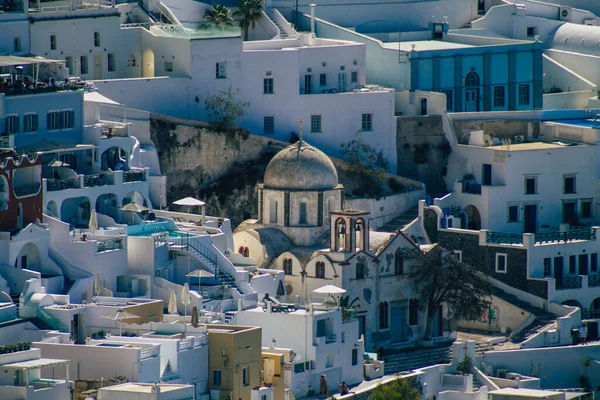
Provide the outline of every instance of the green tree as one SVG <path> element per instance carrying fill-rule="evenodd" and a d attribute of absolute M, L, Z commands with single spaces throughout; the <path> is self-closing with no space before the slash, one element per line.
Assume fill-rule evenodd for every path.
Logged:
<path fill-rule="evenodd" d="M 419 390 L 410 384 L 410 382 L 406 379 L 399 378 L 391 382 L 384 384 L 380 384 L 376 387 L 368 398 L 368 400 L 421 400 L 421 394 Z"/>
<path fill-rule="evenodd" d="M 237 100 L 231 87 L 221 90 L 216 94 L 212 94 L 208 93 L 205 102 L 205 108 L 207 119 L 214 124 L 217 129 L 228 132 L 234 130 L 237 126 L 238 120 L 245 115 L 245 108 L 249 106 L 249 103 Z"/>
<path fill-rule="evenodd" d="M 350 179 L 354 182 L 353 194 L 360 196 L 373 197 L 378 199 L 384 194 L 385 174 L 388 163 L 384 156 L 382 151 L 378 151 L 359 138 L 341 145 L 341 152 L 342 156 L 349 164 L 348 174 Z"/>
<path fill-rule="evenodd" d="M 405 258 L 410 264 L 410 273 L 409 278 L 416 293 L 420 294 L 419 300 L 420 308 L 426 312 L 426 323 L 424 333 L 424 339 L 431 339 L 433 322 L 436 312 L 446 303 L 448 310 L 448 317 L 466 320 L 478 320 L 491 305 L 491 286 L 481 271 L 468 264 L 458 260 L 453 253 L 444 249 L 438 244 L 424 253 L 419 249 L 404 249 Z"/>
<path fill-rule="evenodd" d="M 248 42 L 249 29 L 250 27 L 255 28 L 256 23 L 260 18 L 262 14 L 264 4 L 262 0 L 238 0 L 237 5 L 239 9 L 232 15 L 241 17 L 240 25 L 244 31 L 244 40 Z"/>
<path fill-rule="evenodd" d="M 204 19 L 210 23 L 216 26 L 233 26 L 233 19 L 229 15 L 231 11 L 223 5 L 213 4 L 212 7 L 213 8 L 205 10 Z"/>
<path fill-rule="evenodd" d="M 473 369 L 473 363 L 471 357 L 467 354 L 465 354 L 463 360 L 457 364 L 456 371 L 464 375 L 471 374 Z"/>

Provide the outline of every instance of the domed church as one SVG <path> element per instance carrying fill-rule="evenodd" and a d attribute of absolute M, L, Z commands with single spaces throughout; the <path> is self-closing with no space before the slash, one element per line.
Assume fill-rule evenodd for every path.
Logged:
<path fill-rule="evenodd" d="M 297 143 L 288 146 L 275 155 L 266 168 L 263 183 L 258 185 L 258 219 L 244 221 L 234 232 L 234 246 L 240 254 L 256 259 L 258 268 L 282 270 L 285 274 L 285 293 L 277 293 L 278 297 L 286 294 L 288 300 L 295 298 L 306 303 L 318 297 L 312 291 L 329 283 L 348 290 L 342 302 L 356 307 L 361 335 L 365 335 L 365 349 L 375 349 L 393 344 L 408 345 L 421 338 L 425 322 L 408 279 L 409 266 L 404 265 L 401 248 L 417 245 L 400 230 L 394 233 L 373 231 L 369 226 L 370 213 L 366 211 L 344 209 L 344 187 L 339 183 L 336 169 L 330 158 L 320 150 L 301 140 Z M 450 335 L 441 322 L 434 328 L 439 337 Z M 442 322 L 443 310 L 439 310 Z"/>

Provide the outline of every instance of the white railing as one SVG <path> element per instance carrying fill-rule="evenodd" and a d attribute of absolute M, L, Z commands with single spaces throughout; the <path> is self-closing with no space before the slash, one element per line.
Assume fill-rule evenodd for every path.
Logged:
<path fill-rule="evenodd" d="M 154 357 L 157 357 L 159 354 L 157 345 L 152 347 L 144 348 L 140 350 L 139 355 L 139 360 L 142 360 Z"/>

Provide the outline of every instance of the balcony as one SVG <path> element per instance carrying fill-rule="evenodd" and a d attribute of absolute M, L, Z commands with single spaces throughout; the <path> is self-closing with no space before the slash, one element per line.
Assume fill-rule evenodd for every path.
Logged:
<path fill-rule="evenodd" d="M 519 245 L 523 244 L 523 234 L 504 233 L 500 232 L 495 232 L 487 231 L 486 234 L 486 243 L 503 244 L 519 244 Z"/>
<path fill-rule="evenodd" d="M 80 181 L 78 177 L 71 177 L 73 178 L 61 179 L 46 179 L 47 185 L 47 191 L 58 191 L 68 189 L 80 189 Z"/>
<path fill-rule="evenodd" d="M 129 124 L 122 123 L 110 121 L 101 121 L 101 139 L 110 139 L 114 137 L 129 137 L 129 129 L 128 131 Z"/>
<path fill-rule="evenodd" d="M 8 96 L 28 95 L 37 94 L 73 91 L 80 91 L 89 90 L 94 86 L 90 83 L 86 82 L 69 82 L 67 83 L 60 83 L 55 86 L 51 86 L 45 83 L 38 83 L 37 88 L 33 85 L 26 87 L 21 83 L 0 85 L 0 94 L 4 94 Z M 20 80 L 15 82 L 21 82 Z"/>
<path fill-rule="evenodd" d="M 582 277 L 580 276 L 577 276 L 573 277 L 568 277 L 560 278 L 556 279 L 556 281 L 555 286 L 557 290 L 561 290 L 578 289 L 582 288 Z"/>
<path fill-rule="evenodd" d="M 583 228 L 560 232 L 540 233 L 533 234 L 533 243 L 536 245 L 559 243 L 569 243 L 575 241 L 587 241 L 596 240 L 596 230 L 593 226 L 592 228 Z M 513 244 L 522 245 L 524 242 L 524 235 L 532 235 L 528 234 L 509 233 L 486 231 L 486 243 L 501 244 Z"/>
<path fill-rule="evenodd" d="M 588 287 L 600 287 L 600 275 L 589 275 L 588 278 Z"/>
<path fill-rule="evenodd" d="M 325 343 L 327 344 L 331 343 L 335 343 L 337 338 L 336 334 L 330 334 L 325 337 Z"/>
<path fill-rule="evenodd" d="M 135 182 L 141 182 L 146 181 L 146 174 L 145 170 L 133 169 L 132 170 L 126 171 L 123 172 L 123 181 L 124 183 Z"/>
<path fill-rule="evenodd" d="M 481 185 L 474 182 L 467 181 L 463 181 L 462 184 L 462 193 L 472 194 L 477 195 L 481 195 Z"/>
<path fill-rule="evenodd" d="M 90 175 L 84 175 L 84 187 L 93 187 L 111 185 L 115 185 L 115 180 L 114 175 L 110 174 L 94 174 Z"/>
<path fill-rule="evenodd" d="M 23 182 L 14 184 L 13 189 L 15 196 L 20 197 L 37 194 L 39 191 L 41 186 L 41 182 Z"/>

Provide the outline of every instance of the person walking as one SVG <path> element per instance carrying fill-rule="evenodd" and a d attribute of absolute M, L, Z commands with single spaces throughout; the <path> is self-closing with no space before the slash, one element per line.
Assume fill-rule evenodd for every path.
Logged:
<path fill-rule="evenodd" d="M 585 324 L 582 324 L 579 330 L 579 340 L 582 345 L 586 344 L 587 338 L 587 328 Z"/>
<path fill-rule="evenodd" d="M 320 391 L 320 395 L 324 395 L 327 396 L 328 391 L 327 380 L 325 374 L 322 374 L 320 378 L 320 384 L 319 382 Z"/>

